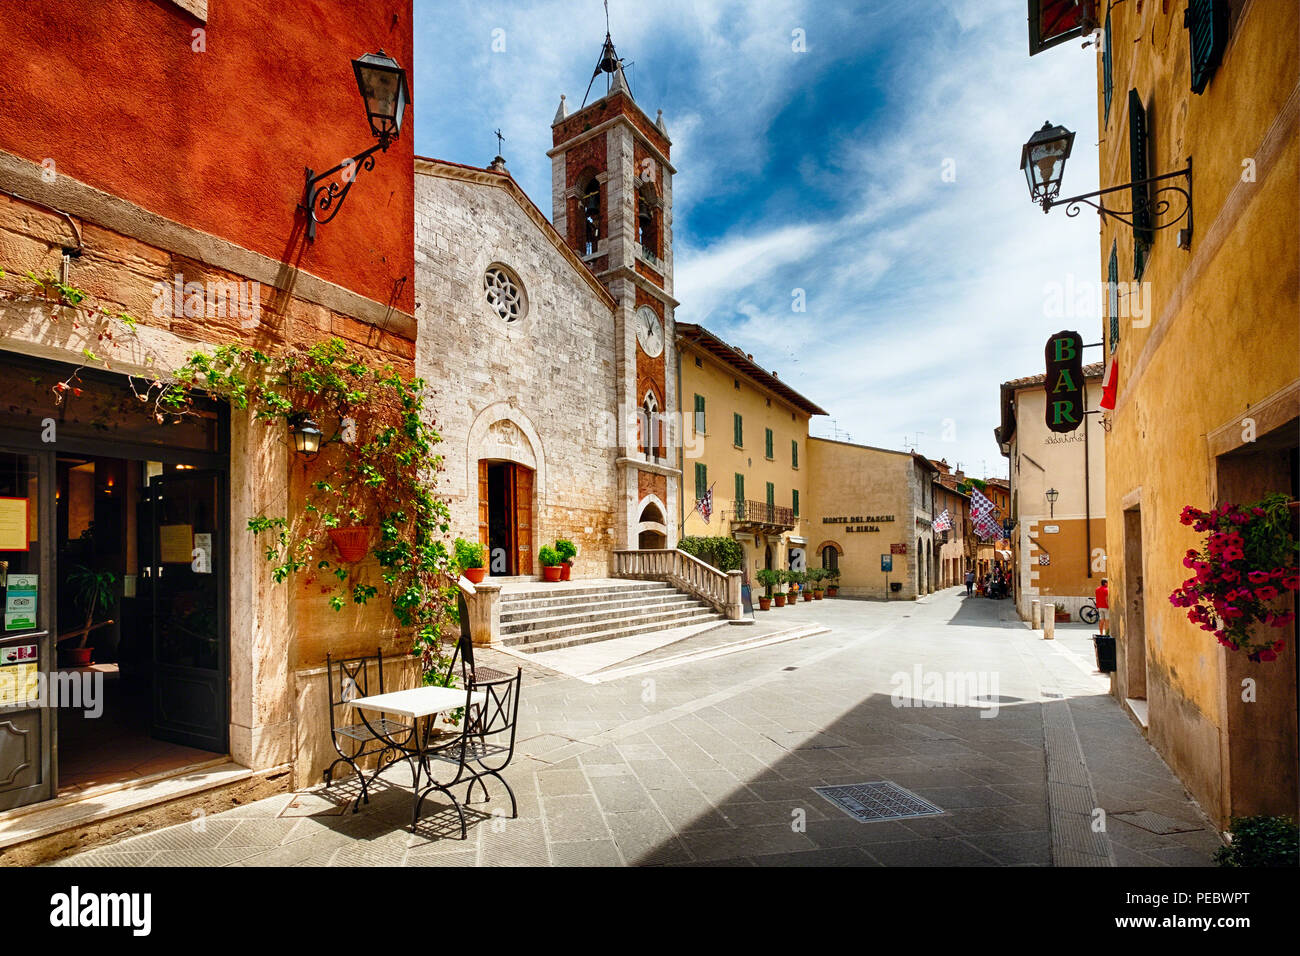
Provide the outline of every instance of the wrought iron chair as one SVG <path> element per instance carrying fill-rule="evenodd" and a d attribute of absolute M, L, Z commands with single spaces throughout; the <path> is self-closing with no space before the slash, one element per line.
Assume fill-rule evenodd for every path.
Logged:
<path fill-rule="evenodd" d="M 517 668 L 514 676 L 490 681 L 481 680 L 466 688 L 465 716 L 457 733 L 448 742 L 432 746 L 423 747 L 422 767 L 430 783 L 418 795 L 413 812 L 411 830 L 415 831 L 423 801 L 433 790 L 443 793 L 450 799 L 459 817 L 462 839 L 468 838 L 465 814 L 450 788 L 468 783 L 465 804 L 471 803 L 475 784 L 482 788 L 485 802 L 489 795 L 484 779 L 492 776 L 504 786 L 511 799 L 511 818 L 517 818 L 517 802 L 512 789 L 501 774 L 513 757 L 516 733 L 522 670 Z M 440 781 L 435 777 L 434 768 L 439 766 L 446 772 L 454 766 L 454 777 Z M 486 698 L 481 705 L 472 701 L 473 694 L 482 694 Z"/>
<path fill-rule="evenodd" d="M 407 745 L 414 735 L 415 727 L 383 717 L 368 719 L 363 715 L 360 723 L 340 725 L 335 712 L 340 708 L 348 708 L 352 700 L 371 695 L 370 665 L 374 665 L 378 688 L 375 693 L 384 694 L 384 682 L 382 650 L 377 647 L 376 654 L 334 661 L 327 652 L 327 677 L 329 684 L 329 710 L 331 742 L 339 756 L 323 773 L 326 788 L 332 786 L 334 768 L 345 762 L 361 781 L 361 789 L 352 811 L 357 812 L 362 801 L 368 804 L 368 780 L 358 765 L 358 760 L 378 754 L 378 768 L 383 766 L 385 756 L 392 752 L 397 760 L 402 755 L 391 740 Z"/>

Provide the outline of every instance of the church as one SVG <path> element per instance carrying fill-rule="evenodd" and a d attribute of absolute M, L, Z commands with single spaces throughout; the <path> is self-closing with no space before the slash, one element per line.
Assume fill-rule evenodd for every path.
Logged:
<path fill-rule="evenodd" d="M 499 156 L 486 168 L 416 156 L 415 162 L 416 373 L 431 383 L 444 460 L 438 490 L 450 502 L 453 533 L 487 544 L 493 577 L 528 577 L 541 573 L 535 558 L 540 547 L 563 537 L 576 543 L 575 575 L 607 576 L 618 549 L 675 547 L 679 506 L 678 378 L 674 329 L 671 144 L 661 113 L 652 120 L 634 100 L 611 39 L 607 34 L 594 81 L 605 85 L 604 95 L 572 112 L 563 95 L 552 124 L 552 212 L 549 220 L 515 182 Z"/>

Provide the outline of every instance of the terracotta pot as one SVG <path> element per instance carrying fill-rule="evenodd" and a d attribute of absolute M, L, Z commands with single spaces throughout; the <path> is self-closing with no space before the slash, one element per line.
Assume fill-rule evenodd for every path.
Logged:
<path fill-rule="evenodd" d="M 366 554 L 372 530 L 369 526 L 354 526 L 356 527 L 336 528 L 328 529 L 328 533 L 338 552 L 343 561 L 348 562 L 360 561 Z"/>
<path fill-rule="evenodd" d="M 824 591 L 821 589 L 815 589 L 814 592 L 814 600 L 822 600 L 824 596 Z"/>
<path fill-rule="evenodd" d="M 803 592 L 804 602 L 810 602 L 814 600 L 813 592 L 807 591 Z"/>
<path fill-rule="evenodd" d="M 764 597 L 760 597 L 759 602 L 760 610 L 765 611 L 770 610 L 772 601 L 770 598 Z"/>
<path fill-rule="evenodd" d="M 776 607 L 783 607 L 785 604 L 785 596 L 782 592 L 775 595 L 774 599 Z"/>
<path fill-rule="evenodd" d="M 480 568 L 468 568 L 463 570 L 463 574 L 471 583 L 478 584 L 482 582 L 486 575 L 486 568 L 478 567 Z"/>
<path fill-rule="evenodd" d="M 561 564 L 561 576 L 560 580 L 564 581 L 568 581 L 571 579 L 572 567 L 571 563 L 567 562 Z"/>
<path fill-rule="evenodd" d="M 63 650 L 63 653 L 66 657 L 68 667 L 85 667 L 91 665 L 94 647 L 71 647 Z"/>
<path fill-rule="evenodd" d="M 560 564 L 554 566 L 547 566 L 543 567 L 544 580 L 548 582 L 560 582 L 562 573 Z"/>
<path fill-rule="evenodd" d="M 827 596 L 832 597 L 836 597 L 838 593 L 838 586 L 832 586 L 827 589 Z"/>

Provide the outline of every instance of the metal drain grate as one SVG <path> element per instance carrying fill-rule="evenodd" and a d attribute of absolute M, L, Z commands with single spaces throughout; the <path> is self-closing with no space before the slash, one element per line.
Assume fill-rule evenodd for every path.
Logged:
<path fill-rule="evenodd" d="M 1131 825 L 1155 834 L 1164 835 L 1177 833 L 1198 831 L 1204 829 L 1200 825 L 1179 820 L 1148 810 L 1140 811 L 1117 811 L 1110 814 L 1112 818 L 1118 819 Z"/>
<path fill-rule="evenodd" d="M 859 822 L 874 822 L 905 819 L 942 814 L 943 810 L 889 780 L 850 785 L 815 787 L 811 788 L 825 799 Z"/>

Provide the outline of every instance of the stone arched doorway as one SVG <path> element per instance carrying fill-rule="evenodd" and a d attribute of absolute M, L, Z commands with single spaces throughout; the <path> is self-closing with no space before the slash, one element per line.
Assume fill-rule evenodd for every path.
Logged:
<path fill-rule="evenodd" d="M 521 410 L 507 402 L 498 402 L 482 410 L 476 417 L 467 436 L 469 475 L 477 477 L 476 490 L 478 541 L 488 545 L 489 573 L 498 576 L 531 575 L 536 572 L 534 554 L 539 501 L 545 500 L 546 470 L 540 437 L 531 422 Z"/>
<path fill-rule="evenodd" d="M 641 503 L 636 528 L 638 548 L 644 550 L 655 550 L 667 548 L 667 528 L 663 503 L 654 495 L 650 495 Z"/>

